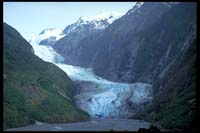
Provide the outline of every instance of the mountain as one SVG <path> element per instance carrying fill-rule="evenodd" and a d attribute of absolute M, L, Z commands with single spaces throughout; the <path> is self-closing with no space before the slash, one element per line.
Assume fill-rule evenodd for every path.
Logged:
<path fill-rule="evenodd" d="M 56 43 L 54 46 L 58 53 L 64 53 L 66 54 L 65 58 L 70 57 L 70 60 L 66 59 L 67 64 L 77 65 L 87 67 L 93 67 L 95 72 L 99 75 L 104 77 L 110 80 L 118 81 L 122 81 L 123 78 L 119 75 L 128 75 L 123 73 L 122 74 L 124 68 L 120 68 L 121 64 L 120 61 L 128 60 L 126 56 L 130 56 L 129 51 L 133 49 L 135 50 L 139 47 L 138 42 L 131 44 L 130 41 L 134 39 L 135 41 L 139 41 L 138 38 L 138 34 L 143 30 L 147 29 L 161 17 L 164 13 L 170 9 L 170 7 L 163 3 L 147 2 L 143 3 L 139 2 L 123 16 L 115 21 L 104 30 L 94 35 L 94 37 L 89 36 L 79 42 L 78 46 L 75 50 L 69 49 L 64 49 L 69 45 L 64 43 L 60 44 Z M 125 81 L 133 82 L 130 79 L 126 78 Z M 62 51 L 55 47 L 62 47 Z M 124 67 L 126 67 L 130 64 L 123 64 Z M 103 64 L 109 64 L 108 65 Z M 123 48 L 123 53 L 122 51 Z M 129 62 L 124 62 L 127 63 Z"/>
<path fill-rule="evenodd" d="M 88 30 L 97 29 L 95 30 L 100 29 L 104 29 L 110 24 L 114 21 L 119 18 L 123 15 L 124 15 L 123 13 L 119 12 L 102 12 L 94 16 L 86 17 L 81 17 L 74 23 L 68 26 L 64 29 L 64 33 L 68 35 L 69 34 L 73 32 L 78 32 L 80 30 L 84 30 L 85 27 L 89 27 Z"/>
<path fill-rule="evenodd" d="M 76 22 L 69 25 L 63 30 L 52 28 L 46 29 L 36 36 L 33 37 L 29 42 L 33 45 L 37 45 L 37 44 L 49 46 L 54 47 L 54 49 L 60 53 L 61 55 L 65 57 L 65 62 L 68 62 L 69 64 L 73 64 L 74 59 L 71 60 L 70 58 L 77 54 L 76 52 L 72 52 L 72 53 L 69 51 L 76 51 L 77 47 L 79 46 L 79 42 L 80 42 L 86 38 L 88 38 L 86 40 L 93 38 L 94 38 L 97 33 L 103 30 L 123 15 L 124 15 L 124 13 L 118 12 L 100 12 L 100 13 L 94 16 L 86 17 L 80 17 Z"/>
<path fill-rule="evenodd" d="M 196 79 L 195 71 L 196 51 L 196 3 L 192 2 L 145 2 L 143 3 L 139 2 L 123 16 L 115 21 L 106 28 L 98 33 L 93 37 L 86 37 L 80 41 L 75 49 L 64 49 L 68 47 L 68 43 L 64 44 L 55 44 L 54 48 L 63 46 L 63 51 L 57 49 L 58 53 L 66 53 L 70 59 L 66 59 L 65 62 L 69 64 L 92 68 L 96 74 L 112 81 L 135 83 L 136 82 L 150 83 L 154 92 L 154 97 L 151 105 L 132 118 L 139 118 L 159 121 L 163 127 L 173 129 L 186 129 L 192 126 L 196 113 L 195 107 L 196 103 L 195 93 L 196 85 L 195 79 Z"/>
<path fill-rule="evenodd" d="M 3 89 L 3 111 L 4 129 L 17 127 L 26 125 L 34 123 L 35 121 L 39 121 L 49 123 L 56 123 L 71 122 L 84 121 L 89 120 L 89 115 L 76 107 L 73 96 L 74 96 L 76 92 L 76 88 L 72 81 L 68 77 L 65 73 L 56 66 L 50 63 L 42 61 L 41 59 L 34 55 L 33 50 L 31 46 L 15 29 L 8 25 L 9 24 L 4 23 L 3 26 Z"/>
<path fill-rule="evenodd" d="M 100 13 L 94 16 L 88 17 L 81 17 L 74 23 L 66 27 L 63 32 L 66 36 L 56 42 L 53 48 L 57 51 L 64 57 L 65 57 L 65 63 L 72 64 L 76 65 L 77 63 L 75 58 L 80 54 L 79 50 L 80 52 L 79 46 L 83 40 L 90 40 L 93 38 L 95 38 L 98 33 L 103 30 L 107 27 L 112 23 L 123 15 L 123 13 L 117 12 L 103 12 L 105 13 Z"/>

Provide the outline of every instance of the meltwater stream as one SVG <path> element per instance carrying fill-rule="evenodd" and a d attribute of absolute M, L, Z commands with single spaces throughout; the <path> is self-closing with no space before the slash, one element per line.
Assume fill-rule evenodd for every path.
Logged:
<path fill-rule="evenodd" d="M 132 83 L 132 84 L 112 82 L 102 78 L 94 74 L 91 68 L 86 68 L 64 64 L 62 63 L 63 59 L 59 54 L 54 51 L 52 47 L 49 46 L 39 45 L 36 43 L 31 43 L 34 50 L 35 55 L 36 55 L 45 61 L 50 62 L 56 65 L 60 68 L 75 82 L 78 87 L 78 93 L 75 97 L 77 106 L 81 109 L 89 113 L 93 117 L 100 115 L 104 117 L 118 117 L 127 118 L 132 116 L 138 111 L 149 103 L 150 103 L 152 98 L 151 93 L 151 85 L 144 83 Z"/>

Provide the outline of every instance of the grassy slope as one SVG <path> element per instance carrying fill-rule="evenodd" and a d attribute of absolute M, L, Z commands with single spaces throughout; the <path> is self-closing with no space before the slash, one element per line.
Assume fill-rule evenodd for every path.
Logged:
<path fill-rule="evenodd" d="M 4 129 L 9 128 L 22 126 L 33 123 L 35 119 L 36 120 L 51 123 L 73 122 L 89 120 L 88 114 L 76 108 L 76 107 L 73 101 L 73 96 L 75 88 L 72 82 L 63 71 L 58 68 L 54 65 L 43 61 L 34 55 L 32 48 L 27 41 L 23 39 L 21 35 L 14 29 L 8 25 L 4 23 L 4 30 L 3 37 L 4 35 L 3 50 L 3 99 L 3 111 Z M 67 98 L 60 95 L 61 94 L 65 95 Z"/>

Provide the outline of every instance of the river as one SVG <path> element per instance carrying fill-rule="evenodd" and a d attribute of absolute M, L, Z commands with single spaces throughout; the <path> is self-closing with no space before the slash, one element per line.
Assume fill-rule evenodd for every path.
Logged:
<path fill-rule="evenodd" d="M 140 127 L 141 128 L 149 128 L 150 124 L 144 121 L 139 120 L 121 119 L 116 118 L 114 119 L 92 119 L 91 121 L 87 122 L 72 123 L 58 124 L 45 124 L 47 123 L 36 122 L 36 124 L 27 126 L 26 127 L 14 128 L 6 130 L 7 131 L 109 131 L 113 130 L 118 131 L 138 131 Z"/>

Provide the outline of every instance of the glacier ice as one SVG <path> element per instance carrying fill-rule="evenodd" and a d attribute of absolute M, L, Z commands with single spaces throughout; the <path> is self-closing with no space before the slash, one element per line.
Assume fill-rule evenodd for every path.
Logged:
<path fill-rule="evenodd" d="M 96 114 L 101 114 L 105 117 L 127 117 L 131 114 L 132 116 L 143 104 L 151 102 L 152 97 L 151 86 L 150 84 L 142 83 L 131 83 L 133 84 L 112 82 L 105 79 L 99 76 L 94 74 L 91 68 L 86 68 L 64 64 L 62 63 L 63 59 L 58 53 L 56 53 L 52 47 L 43 45 L 39 45 L 35 43 L 32 43 L 35 55 L 46 61 L 50 62 L 56 65 L 65 72 L 66 72 L 69 77 L 79 86 L 79 93 L 75 96 L 78 107 L 87 112 L 92 116 L 95 117 Z M 136 107 L 134 110 L 131 108 Z"/>

